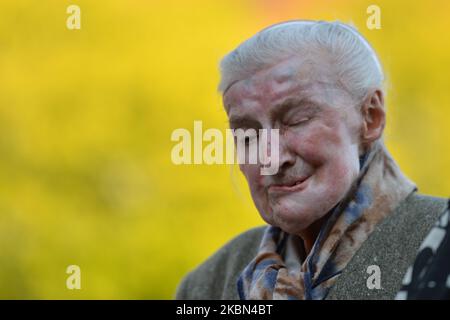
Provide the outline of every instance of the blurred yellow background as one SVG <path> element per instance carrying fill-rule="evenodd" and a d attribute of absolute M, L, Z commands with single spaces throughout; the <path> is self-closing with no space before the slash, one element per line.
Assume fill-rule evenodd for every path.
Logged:
<path fill-rule="evenodd" d="M 253 205 L 245 183 L 237 168 L 224 165 L 174 165 L 170 158 L 172 146 L 171 133 L 176 128 L 193 129 L 193 120 L 203 120 L 203 128 L 227 128 L 227 120 L 216 88 L 219 80 L 218 65 L 220 58 L 242 41 L 272 23 L 299 18 L 352 22 L 368 39 L 379 53 L 388 77 L 388 124 L 386 134 L 387 145 L 405 173 L 416 182 L 422 193 L 449 197 L 450 184 L 449 118 L 450 95 L 448 76 L 450 69 L 450 1 L 412 1 L 248 0 L 103 0 L 43 1 L 1 0 L 0 5 L 0 298 L 79 299 L 159 299 L 172 298 L 182 276 L 206 258 L 232 237 L 249 228 L 263 223 Z M 81 290 L 67 290 L 65 269 L 72 263 L 81 267 Z M 67 8 L 71 3 L 81 7 L 81 30 L 66 29 Z M 368 30 L 366 8 L 375 3 L 381 8 L 381 30 Z"/>

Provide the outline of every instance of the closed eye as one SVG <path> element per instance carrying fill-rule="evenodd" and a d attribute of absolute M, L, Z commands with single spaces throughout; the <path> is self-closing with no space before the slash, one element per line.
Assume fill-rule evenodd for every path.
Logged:
<path fill-rule="evenodd" d="M 295 119 L 289 122 L 287 125 L 292 126 L 297 126 L 303 124 L 307 122 L 312 118 L 309 117 L 305 117 L 301 118 L 297 120 Z"/>

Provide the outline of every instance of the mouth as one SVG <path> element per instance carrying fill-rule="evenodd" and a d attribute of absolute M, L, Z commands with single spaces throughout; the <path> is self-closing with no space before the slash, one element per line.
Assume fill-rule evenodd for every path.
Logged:
<path fill-rule="evenodd" d="M 268 188 L 269 193 L 286 193 L 297 192 L 302 190 L 306 188 L 308 181 L 311 176 L 306 176 L 292 182 L 287 183 L 283 184 L 273 184 Z"/>

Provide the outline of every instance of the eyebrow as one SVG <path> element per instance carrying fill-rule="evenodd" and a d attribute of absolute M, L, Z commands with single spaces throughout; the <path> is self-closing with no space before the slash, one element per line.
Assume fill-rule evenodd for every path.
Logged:
<path fill-rule="evenodd" d="M 249 118 L 245 116 L 232 116 L 229 121 L 229 125 L 231 129 L 246 128 L 261 128 L 261 124 L 257 121 L 251 118 Z"/>
<path fill-rule="evenodd" d="M 288 98 L 275 106 L 274 109 L 271 113 L 271 118 L 274 119 L 280 118 L 286 113 L 291 110 L 299 107 L 302 105 L 308 105 L 303 108 L 302 112 L 308 112 L 313 113 L 319 111 L 320 109 L 316 102 L 312 101 L 311 99 L 305 98 L 300 99 L 298 98 Z M 229 120 L 229 125 L 231 129 L 246 128 L 254 128 L 258 129 L 261 128 L 261 124 L 256 120 L 247 116 L 232 116 Z"/>

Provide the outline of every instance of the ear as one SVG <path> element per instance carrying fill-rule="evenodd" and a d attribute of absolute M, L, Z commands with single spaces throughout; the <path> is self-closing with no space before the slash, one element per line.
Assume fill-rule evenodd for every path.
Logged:
<path fill-rule="evenodd" d="M 373 142 L 381 137 L 385 126 L 384 98 L 383 93 L 379 88 L 370 92 L 365 99 L 361 109 L 363 123 L 362 125 L 361 138 L 361 142 L 363 146 L 369 146 Z"/>

